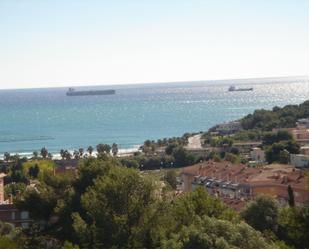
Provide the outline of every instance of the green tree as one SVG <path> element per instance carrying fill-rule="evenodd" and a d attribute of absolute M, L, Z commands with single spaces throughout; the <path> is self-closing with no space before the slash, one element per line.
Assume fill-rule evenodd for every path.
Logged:
<path fill-rule="evenodd" d="M 92 146 L 89 146 L 87 149 L 88 152 L 90 156 L 91 156 L 94 150 Z"/>
<path fill-rule="evenodd" d="M 220 220 L 206 216 L 193 218 L 192 224 L 188 226 L 182 226 L 179 231 L 170 235 L 168 239 L 163 241 L 162 249 L 191 249 L 195 248 L 202 249 L 231 249 L 229 248 L 238 249 L 274 249 L 278 248 L 275 244 L 267 242 L 261 235 L 261 234 L 250 227 L 250 226 L 243 222 L 235 223 L 225 220 Z"/>
<path fill-rule="evenodd" d="M 60 248 L 63 249 L 79 249 L 79 246 L 77 245 L 72 244 L 71 242 L 65 241 L 64 245 Z"/>
<path fill-rule="evenodd" d="M 154 201 L 153 189 L 151 181 L 147 181 L 135 171 L 131 169 L 121 168 L 112 168 L 108 175 L 98 178 L 95 182 L 94 186 L 88 189 L 86 193 L 82 197 L 82 204 L 88 215 L 88 225 L 90 230 L 93 225 L 97 234 L 89 237 L 88 248 L 95 241 L 90 238 L 96 238 L 96 244 L 104 244 L 107 248 L 113 246 L 117 248 L 129 248 L 140 247 L 135 243 L 139 243 L 137 239 L 140 235 L 144 220 L 150 206 Z"/>
<path fill-rule="evenodd" d="M 290 207 L 294 207 L 295 205 L 294 193 L 292 188 L 291 185 L 288 185 L 288 190 L 287 188 L 288 194 L 288 202 Z"/>
<path fill-rule="evenodd" d="M 11 157 L 10 153 L 6 152 L 4 154 L 4 161 L 9 162 L 9 161 L 11 158 Z"/>
<path fill-rule="evenodd" d="M 283 130 L 279 130 L 279 131 L 275 133 L 271 132 L 264 133 L 262 140 L 264 145 L 271 145 L 277 142 L 284 141 L 288 141 L 293 140 L 293 138 L 291 134 L 287 131 Z"/>
<path fill-rule="evenodd" d="M 280 210 L 278 222 L 279 223 L 278 234 L 279 239 L 283 240 L 289 245 L 293 246 L 298 249 L 305 249 L 309 248 L 309 207 L 285 207 Z"/>
<path fill-rule="evenodd" d="M 46 159 L 48 155 L 48 150 L 44 147 L 43 147 L 40 152 L 41 155 L 43 159 Z"/>
<path fill-rule="evenodd" d="M 236 163 L 238 161 L 238 157 L 234 154 L 230 153 L 226 153 L 225 156 L 224 160 L 225 159 L 227 161 L 231 162 L 232 163 Z"/>
<path fill-rule="evenodd" d="M 111 149 L 110 145 L 106 144 L 98 144 L 96 147 L 98 154 L 109 154 Z"/>
<path fill-rule="evenodd" d="M 64 158 L 67 160 L 71 160 L 72 158 L 72 154 L 67 150 L 65 150 L 64 153 Z"/>
<path fill-rule="evenodd" d="M 33 157 L 34 159 L 38 159 L 38 152 L 36 151 L 33 152 Z"/>
<path fill-rule="evenodd" d="M 112 148 L 111 148 L 113 156 L 116 156 L 118 153 L 118 145 L 115 143 L 113 143 L 112 146 Z"/>
<path fill-rule="evenodd" d="M 165 149 L 165 153 L 168 155 L 172 155 L 173 151 L 177 146 L 177 144 L 176 144 L 172 143 L 174 144 L 169 144 Z"/>
<path fill-rule="evenodd" d="M 184 166 L 190 165 L 194 163 L 195 161 L 195 160 L 194 156 L 188 153 L 183 147 L 180 146 L 173 149 L 173 153 L 172 154 L 175 159 L 175 166 L 179 167 Z"/>
<path fill-rule="evenodd" d="M 177 187 L 177 175 L 175 170 L 169 170 L 165 173 L 164 180 L 174 189 L 178 188 Z"/>
<path fill-rule="evenodd" d="M 84 154 L 84 149 L 83 148 L 79 148 L 78 152 L 79 150 L 79 157 L 82 158 Z"/>
<path fill-rule="evenodd" d="M 14 240 L 6 236 L 0 236 L 0 249 L 17 249 L 19 248 L 17 244 L 14 241 Z"/>
<path fill-rule="evenodd" d="M 74 150 L 73 155 L 74 159 L 79 159 L 80 158 L 80 154 L 78 150 Z"/>
<path fill-rule="evenodd" d="M 298 144 L 295 143 L 295 141 L 280 141 L 282 142 L 277 142 L 273 144 L 267 148 L 265 153 L 267 162 L 269 163 L 278 162 L 286 163 L 288 159 L 288 157 L 287 153 L 298 154 L 300 149 Z"/>
<path fill-rule="evenodd" d="M 277 201 L 271 197 L 266 195 L 260 195 L 254 200 L 248 203 L 245 209 L 241 212 L 241 216 L 245 219 L 246 222 L 254 228 L 262 232 L 268 230 L 273 232 L 277 231 L 278 222 L 279 208 Z"/>
<path fill-rule="evenodd" d="M 63 161 L 65 159 L 66 155 L 66 151 L 63 149 L 60 150 L 60 155 Z"/>

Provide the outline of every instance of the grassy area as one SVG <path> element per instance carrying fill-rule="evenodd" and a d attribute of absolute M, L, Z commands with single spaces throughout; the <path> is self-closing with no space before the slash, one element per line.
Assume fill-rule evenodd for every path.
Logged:
<path fill-rule="evenodd" d="M 160 169 L 156 170 L 147 170 L 143 171 L 145 175 L 146 174 L 150 176 L 154 178 L 153 179 L 157 180 L 158 181 L 162 179 L 166 173 L 167 171 L 174 170 L 176 172 L 177 176 L 181 174 L 180 173 L 182 169 L 183 168 L 175 168 L 171 169 L 164 169 L 158 170 Z"/>

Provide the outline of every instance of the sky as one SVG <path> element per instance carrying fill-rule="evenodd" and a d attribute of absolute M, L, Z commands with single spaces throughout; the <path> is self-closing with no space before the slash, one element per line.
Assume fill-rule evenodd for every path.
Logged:
<path fill-rule="evenodd" d="M 13 88 L 48 87 L 90 85 L 102 85 L 136 83 L 204 80 L 309 75 L 309 0 L 303 0 L 176 0 L 116 0 L 110 1 L 78 0 L 0 0 L 0 89 Z"/>

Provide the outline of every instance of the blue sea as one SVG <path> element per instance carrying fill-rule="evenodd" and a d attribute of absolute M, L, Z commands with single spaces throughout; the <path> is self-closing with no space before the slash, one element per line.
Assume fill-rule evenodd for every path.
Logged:
<path fill-rule="evenodd" d="M 274 78 L 188 82 L 165 83 L 136 85 L 121 85 L 98 87 L 78 87 L 77 90 L 84 89 L 115 89 L 117 95 L 69 97 L 65 95 L 67 88 L 8 90 L 0 90 L 0 155 L 6 152 L 17 153 L 25 155 L 45 147 L 52 153 L 57 154 L 62 149 L 74 150 L 80 148 L 86 148 L 90 145 L 94 146 L 100 143 L 117 143 L 122 150 L 136 147 L 141 144 L 147 139 L 157 139 L 167 137 L 180 136 L 187 132 L 195 132 L 204 131 L 218 123 L 237 119 L 258 109 L 270 109 L 275 106 L 283 106 L 289 104 L 299 104 L 309 99 L 309 77 L 288 78 Z M 228 92 L 229 85 L 253 87 L 254 91 L 240 92 Z"/>

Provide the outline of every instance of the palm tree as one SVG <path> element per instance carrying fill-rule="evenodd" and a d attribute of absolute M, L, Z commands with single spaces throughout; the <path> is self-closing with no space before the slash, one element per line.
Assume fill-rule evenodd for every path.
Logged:
<path fill-rule="evenodd" d="M 38 153 L 39 152 L 35 151 L 33 153 L 33 158 L 36 159 L 38 158 Z"/>
<path fill-rule="evenodd" d="M 78 150 L 74 150 L 73 154 L 74 158 L 75 159 L 79 159 L 80 158 L 80 154 Z"/>
<path fill-rule="evenodd" d="M 49 152 L 47 157 L 51 160 L 53 157 L 54 156 L 50 153 Z"/>
<path fill-rule="evenodd" d="M 48 155 L 48 150 L 44 147 L 43 147 L 40 152 L 40 153 L 44 160 L 45 158 L 46 160 L 46 158 Z"/>
<path fill-rule="evenodd" d="M 116 156 L 118 153 L 118 145 L 115 143 L 113 143 L 112 146 L 112 152 L 113 156 Z"/>
<path fill-rule="evenodd" d="M 90 156 L 92 155 L 93 151 L 94 150 L 92 146 L 89 146 L 87 149 L 88 152 Z"/>
<path fill-rule="evenodd" d="M 66 160 L 71 160 L 72 156 L 72 154 L 67 150 L 64 151 L 64 156 Z"/>
<path fill-rule="evenodd" d="M 79 148 L 79 153 L 80 157 L 83 157 L 84 151 L 84 149 L 83 148 Z"/>
<path fill-rule="evenodd" d="M 61 149 L 60 151 L 60 155 L 63 161 L 65 158 L 65 150 Z"/>
<path fill-rule="evenodd" d="M 97 152 L 100 154 L 105 154 L 103 153 L 109 154 L 111 149 L 111 146 L 107 144 L 99 144 L 95 147 L 97 148 Z"/>
<path fill-rule="evenodd" d="M 11 157 L 10 153 L 6 152 L 4 154 L 4 161 L 8 162 L 11 158 Z"/>

